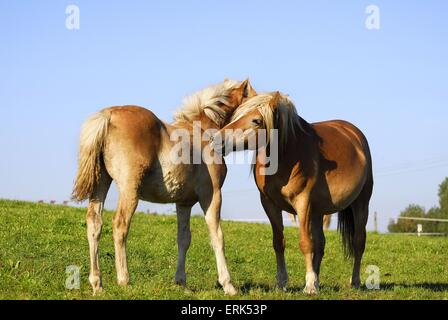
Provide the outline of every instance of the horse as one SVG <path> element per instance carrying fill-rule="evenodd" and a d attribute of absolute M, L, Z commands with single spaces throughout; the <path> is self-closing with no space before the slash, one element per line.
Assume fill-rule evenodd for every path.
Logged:
<path fill-rule="evenodd" d="M 372 161 L 368 141 L 362 132 L 350 122 L 336 120 L 314 123 L 309 123 L 298 115 L 293 102 L 286 96 L 278 92 L 260 94 L 248 100 L 236 109 L 230 122 L 215 135 L 211 145 L 217 151 L 225 155 L 240 148 L 254 150 L 255 162 L 253 169 L 254 178 L 260 194 L 261 203 L 271 223 L 273 234 L 273 246 L 276 254 L 277 266 L 277 279 L 279 287 L 285 291 L 288 277 L 284 255 L 285 245 L 283 230 L 282 210 L 299 216 L 299 246 L 305 258 L 306 272 L 304 294 L 318 294 L 320 265 L 324 254 L 325 240 L 323 229 L 323 216 L 338 212 L 338 229 L 341 234 L 345 257 L 354 257 L 351 285 L 356 288 L 360 287 L 360 268 L 366 240 L 366 227 L 369 211 L 369 203 L 373 189 Z M 274 165 L 269 159 L 277 142 L 278 166 L 271 174 L 266 174 L 269 166 Z M 269 136 L 261 141 L 259 132 L 270 132 L 275 128 L 279 138 L 275 141 L 270 141 Z M 233 135 L 225 134 L 227 130 L 234 131 Z M 251 139 L 255 139 L 254 145 L 249 143 Z"/>
<path fill-rule="evenodd" d="M 198 127 L 203 132 L 209 129 L 219 129 L 229 121 L 232 113 L 240 104 L 256 94 L 248 80 L 242 82 L 227 79 L 222 83 L 209 87 L 186 98 L 182 106 L 174 115 L 174 123 L 169 124 L 162 121 L 151 111 L 142 107 L 129 105 L 106 108 L 94 114 L 83 124 L 80 136 L 79 161 L 77 175 L 73 190 L 72 198 L 77 201 L 89 200 L 86 219 L 90 258 L 90 270 L 89 279 L 94 295 L 102 289 L 102 281 L 99 263 L 98 244 L 101 236 L 103 207 L 111 182 L 115 181 L 119 191 L 118 207 L 113 218 L 113 234 L 117 280 L 119 285 L 126 286 L 129 281 L 126 253 L 126 243 L 132 217 L 140 200 L 158 203 L 176 203 L 177 223 L 178 262 L 175 277 L 175 283 L 186 286 L 185 260 L 191 239 L 190 225 L 191 207 L 198 202 L 203 209 L 217 263 L 218 279 L 226 294 L 233 295 L 237 293 L 231 282 L 224 252 L 224 237 L 220 226 L 221 190 L 227 171 L 225 163 L 217 161 L 206 163 L 201 160 L 199 164 L 176 161 L 172 156 L 178 143 L 172 138 L 180 131 L 191 135 Z M 202 155 L 204 147 L 209 147 L 207 142 L 198 144 L 187 144 L 189 153 Z"/>

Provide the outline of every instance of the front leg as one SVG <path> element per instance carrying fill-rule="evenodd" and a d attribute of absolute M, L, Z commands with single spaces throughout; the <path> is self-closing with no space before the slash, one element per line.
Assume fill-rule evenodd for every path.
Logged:
<path fill-rule="evenodd" d="M 296 202 L 295 209 L 299 216 L 300 225 L 299 238 L 299 245 L 302 252 L 304 256 L 306 265 L 306 284 L 304 289 L 304 293 L 311 295 L 318 294 L 318 278 L 317 274 L 314 269 L 313 264 L 313 241 L 311 235 L 311 213 L 312 215 L 311 206 L 308 196 L 303 196 L 298 198 Z"/>
<path fill-rule="evenodd" d="M 218 273 L 218 280 L 227 295 L 236 295 L 237 292 L 231 283 L 230 275 L 227 266 L 224 250 L 224 238 L 220 223 L 221 203 L 221 190 L 215 190 L 212 195 L 206 196 L 200 200 L 201 206 L 205 213 L 205 218 L 208 228 L 213 249 L 215 253 Z"/>
<path fill-rule="evenodd" d="M 272 229 L 273 235 L 273 245 L 275 252 L 276 256 L 277 268 L 277 279 L 278 285 L 281 290 L 286 291 L 286 287 L 288 280 L 288 276 L 284 254 L 286 243 L 284 236 L 284 228 L 283 221 L 282 212 L 281 208 L 279 208 L 270 200 L 261 193 L 260 194 L 261 202 L 270 221 Z"/>

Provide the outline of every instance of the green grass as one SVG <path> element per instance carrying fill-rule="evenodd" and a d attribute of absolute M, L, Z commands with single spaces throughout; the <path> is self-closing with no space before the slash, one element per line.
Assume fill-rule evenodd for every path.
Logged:
<path fill-rule="evenodd" d="M 320 296 L 308 297 L 302 293 L 305 272 L 303 259 L 298 247 L 297 231 L 293 228 L 286 228 L 287 247 L 286 256 L 290 280 L 287 293 L 277 290 L 275 284 L 275 258 L 271 243 L 271 230 L 269 225 L 229 222 L 223 222 L 228 263 L 234 284 L 240 292 L 235 298 L 226 297 L 216 282 L 217 278 L 214 255 L 209 244 L 207 229 L 203 217 L 192 217 L 192 243 L 187 258 L 187 275 L 188 291 L 175 285 L 174 278 L 177 257 L 175 216 L 157 216 L 138 213 L 134 216 L 128 241 L 128 259 L 131 282 L 128 288 L 119 287 L 115 281 L 114 255 L 112 239 L 111 212 L 105 213 L 102 241 L 100 245 L 100 262 L 103 274 L 104 293 L 93 298 L 88 280 L 88 248 L 85 232 L 85 209 L 14 201 L 0 200 L 0 299 L 448 299 L 448 238 L 369 234 L 362 270 L 368 265 L 378 265 L 381 271 L 381 290 L 352 290 L 348 283 L 351 272 L 351 262 L 343 259 L 338 233 L 328 231 L 326 253 L 322 264 Z M 65 289 L 66 269 L 70 265 L 81 266 L 81 290 L 69 290 Z M 368 276 L 362 273 L 363 280 Z"/>

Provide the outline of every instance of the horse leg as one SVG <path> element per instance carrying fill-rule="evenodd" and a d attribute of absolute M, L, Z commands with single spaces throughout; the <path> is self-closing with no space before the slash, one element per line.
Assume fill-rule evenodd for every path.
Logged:
<path fill-rule="evenodd" d="M 101 235 L 103 221 L 102 220 L 102 214 L 105 200 L 112 180 L 106 171 L 102 169 L 98 183 L 91 197 L 90 198 L 86 217 L 87 235 L 89 245 L 90 261 L 90 270 L 89 281 L 93 289 L 93 293 L 94 295 L 102 289 L 102 285 L 101 274 L 99 264 L 99 252 L 98 248 Z"/>
<path fill-rule="evenodd" d="M 323 220 L 323 227 L 324 231 L 327 231 L 329 228 L 331 221 L 331 215 L 327 214 L 328 215 L 324 215 Z"/>
<path fill-rule="evenodd" d="M 186 254 L 189 248 L 191 240 L 190 222 L 191 210 L 192 206 L 184 206 L 177 204 L 176 207 L 178 228 L 177 232 L 178 254 L 178 259 L 177 270 L 175 276 L 175 282 L 180 285 L 185 286 L 186 284 L 185 262 L 186 258 Z"/>
<path fill-rule="evenodd" d="M 353 217 L 354 226 L 353 235 L 353 248 L 354 262 L 351 283 L 352 287 L 359 288 L 361 284 L 360 274 L 361 262 L 365 248 L 366 238 L 366 226 L 368 221 L 369 209 L 369 204 L 373 188 L 373 179 L 371 171 L 370 171 L 366 182 L 358 198 L 353 202 L 351 206 Z"/>
<path fill-rule="evenodd" d="M 354 260 L 353 271 L 352 275 L 351 282 L 352 287 L 359 289 L 361 284 L 360 274 L 361 262 L 363 254 L 365 249 L 366 237 L 366 224 L 367 224 L 369 208 L 368 203 L 359 202 L 355 202 L 351 207 L 353 212 L 354 218 L 354 225 L 353 246 Z"/>
<path fill-rule="evenodd" d="M 321 263 L 324 255 L 325 245 L 325 237 L 323 227 L 323 216 L 316 214 L 311 216 L 311 230 L 313 245 L 313 268 L 317 275 L 318 279 L 319 279 Z"/>
<path fill-rule="evenodd" d="M 306 284 L 304 289 L 304 293 L 309 294 L 318 294 L 318 278 L 316 273 L 313 267 L 313 242 L 311 236 L 311 207 L 308 199 L 301 199 L 296 202 L 295 210 L 299 215 L 300 228 L 299 229 L 299 245 L 305 259 L 306 269 Z M 320 216 L 321 220 L 323 218 Z"/>
<path fill-rule="evenodd" d="M 284 228 L 283 224 L 282 211 L 281 209 L 277 207 L 274 203 L 261 194 L 260 193 L 261 202 L 270 221 L 273 233 L 273 246 L 275 251 L 277 264 L 277 282 L 280 289 L 286 291 L 286 286 L 288 281 L 288 277 L 285 259 L 284 254 L 286 244 L 283 232 Z"/>
<path fill-rule="evenodd" d="M 119 185 L 120 193 L 117 211 L 113 219 L 113 235 L 115 251 L 115 259 L 117 275 L 117 281 L 119 285 L 127 285 L 129 281 L 129 277 L 126 254 L 126 242 L 129 230 L 131 219 L 136 209 L 138 202 L 136 188 L 120 188 Z"/>
<path fill-rule="evenodd" d="M 231 283 L 230 276 L 227 266 L 224 251 L 224 238 L 220 223 L 220 215 L 222 199 L 221 196 L 221 190 L 218 191 L 214 191 L 211 200 L 208 196 L 207 199 L 200 199 L 201 206 L 205 213 L 205 218 L 208 228 L 210 234 L 211 244 L 215 253 L 218 273 L 218 280 L 227 295 L 236 295 L 237 292 Z"/>
<path fill-rule="evenodd" d="M 292 213 L 288 213 L 288 215 L 292 224 L 297 227 L 299 227 L 299 223 L 297 219 L 297 215 L 296 215 Z"/>

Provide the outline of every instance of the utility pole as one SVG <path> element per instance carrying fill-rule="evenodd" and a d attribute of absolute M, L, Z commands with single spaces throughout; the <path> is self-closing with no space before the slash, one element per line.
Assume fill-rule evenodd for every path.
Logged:
<path fill-rule="evenodd" d="M 376 234 L 378 231 L 378 224 L 377 213 L 375 210 L 374 215 L 374 230 Z"/>

